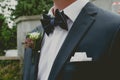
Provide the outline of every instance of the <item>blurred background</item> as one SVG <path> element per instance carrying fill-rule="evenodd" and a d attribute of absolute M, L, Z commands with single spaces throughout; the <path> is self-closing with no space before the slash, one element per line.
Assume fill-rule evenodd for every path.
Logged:
<path fill-rule="evenodd" d="M 40 22 L 41 14 L 46 13 L 47 13 L 49 9 L 52 5 L 52 0 L 0 0 L 0 80 L 21 80 L 22 76 L 22 67 L 24 56 L 24 46 L 22 43 L 25 39 L 27 33 L 34 29 L 36 27 L 40 25 L 41 25 Z M 114 13 L 119 15 L 120 13 L 120 0 L 90 0 L 91 2 L 100 7 L 108 11 L 110 11 Z"/>

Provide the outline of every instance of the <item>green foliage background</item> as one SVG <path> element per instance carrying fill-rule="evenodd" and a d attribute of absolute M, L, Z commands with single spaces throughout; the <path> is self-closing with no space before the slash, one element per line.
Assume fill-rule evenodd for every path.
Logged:
<path fill-rule="evenodd" d="M 18 5 L 17 3 L 16 8 L 15 10 L 11 8 L 8 9 L 12 11 L 11 15 L 10 19 L 11 17 L 11 20 L 15 20 L 14 19 L 19 17 L 22 16 L 38 15 L 43 13 L 47 13 L 50 8 L 51 7 L 53 2 L 51 1 L 53 0 L 18 0 Z M 13 29 L 8 28 L 8 25 L 5 20 L 7 19 L 3 16 L 5 15 L 0 14 L 0 55 L 3 55 L 4 54 L 4 50 L 11 49 L 15 49 L 17 45 L 17 38 L 16 40 L 17 35 L 16 31 L 16 27 L 11 28 Z M 4 10 L 6 6 L 2 6 L 4 7 L 0 6 L 1 7 L 2 7 Z M 12 17 L 15 16 L 14 18 Z M 1 0 L 3 1 L 5 0 Z"/>
<path fill-rule="evenodd" d="M 52 3 L 52 0 L 18 0 L 18 5 L 17 5 L 15 10 L 13 10 L 12 15 L 14 15 L 16 18 L 20 16 L 25 16 L 28 15 L 26 16 L 33 15 L 37 15 L 43 13 L 47 13 L 49 9 L 52 5 L 53 1 Z"/>
<path fill-rule="evenodd" d="M 12 11 L 11 17 L 12 21 L 14 19 L 13 17 L 14 15 L 16 19 L 17 18 L 21 16 L 28 16 L 35 15 L 39 15 L 43 13 L 47 13 L 50 8 L 52 5 L 52 0 L 18 0 L 18 5 L 16 5 L 16 9 L 15 10 L 11 9 L 8 9 Z M 11 49 L 15 49 L 17 45 L 17 41 L 16 36 L 17 38 L 17 32 L 16 27 L 12 26 L 14 27 L 11 29 L 8 27 L 8 23 L 6 23 L 5 19 L 6 21 L 6 19 L 3 14 L 0 14 L 0 56 L 3 55 L 4 55 L 4 50 Z M 21 69 L 20 65 L 18 61 L 4 60 L 0 60 L 0 80 L 21 80 L 21 75 L 20 71 Z M 0 1 L 4 1 L 5 0 L 0 0 Z"/>
<path fill-rule="evenodd" d="M 18 60 L 0 60 L 0 80 L 22 80 L 21 77 L 22 79 L 21 74 L 21 70 L 20 61 Z"/>
<path fill-rule="evenodd" d="M 4 15 L 0 14 L 0 55 L 4 55 L 4 50 L 12 49 L 16 49 L 17 43 L 17 39 L 16 38 L 17 36 L 16 27 L 10 28 L 8 27 L 8 23 L 6 23 Z"/>

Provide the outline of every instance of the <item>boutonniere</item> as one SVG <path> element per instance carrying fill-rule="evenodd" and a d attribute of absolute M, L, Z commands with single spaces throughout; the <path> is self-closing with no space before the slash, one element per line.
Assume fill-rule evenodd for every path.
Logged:
<path fill-rule="evenodd" d="M 28 33 L 27 36 L 28 37 L 33 40 L 35 40 L 39 39 L 41 34 L 39 33 L 41 32 L 31 32 L 33 33 Z"/>
<path fill-rule="evenodd" d="M 39 50 L 41 45 L 42 37 L 43 36 L 41 32 L 32 32 L 30 33 L 29 33 L 25 36 L 27 37 L 25 41 L 25 47 L 29 47 L 33 49 L 33 51 L 38 51 Z"/>

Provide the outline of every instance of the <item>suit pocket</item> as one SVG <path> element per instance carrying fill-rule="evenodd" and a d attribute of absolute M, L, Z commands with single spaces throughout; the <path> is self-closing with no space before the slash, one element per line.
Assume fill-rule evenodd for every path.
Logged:
<path fill-rule="evenodd" d="M 91 61 L 83 61 L 81 62 L 70 62 L 66 63 L 63 69 L 62 74 L 62 80 L 82 80 L 80 79 L 85 80 L 89 80 L 87 79 L 92 80 L 89 78 L 92 78 L 91 74 L 92 76 L 92 71 L 91 73 L 93 66 L 94 64 L 95 66 L 95 62 Z"/>
<path fill-rule="evenodd" d="M 82 62 L 70 62 L 66 63 L 62 71 L 62 80 L 98 80 L 98 78 L 102 80 L 104 80 L 105 77 L 109 78 L 108 77 L 106 74 L 107 70 L 108 71 L 104 65 L 103 64 L 96 61 L 84 61 Z"/>

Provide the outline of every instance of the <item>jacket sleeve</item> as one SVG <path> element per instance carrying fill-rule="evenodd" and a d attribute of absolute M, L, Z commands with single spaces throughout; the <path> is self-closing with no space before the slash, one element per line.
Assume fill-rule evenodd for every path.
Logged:
<path fill-rule="evenodd" d="M 38 63 L 40 54 L 38 53 L 33 54 L 33 52 L 32 48 L 28 48 L 30 47 L 26 48 L 25 49 L 24 54 L 23 67 L 23 80 L 36 80 L 37 72 L 37 68 L 36 70 Z M 36 28 L 29 32 L 29 33 L 36 32 L 37 32 L 37 31 L 42 33 L 42 35 L 44 35 L 44 32 L 42 26 L 37 26 Z M 41 42 L 42 38 L 39 42 L 41 45 Z M 27 39 L 27 36 L 26 37 Z M 44 36 L 42 36 L 42 37 L 43 37 Z"/>
<path fill-rule="evenodd" d="M 120 64 L 119 60 L 120 62 L 120 28 L 119 26 L 118 30 L 117 30 L 113 40 L 110 47 L 109 52 L 110 53 L 109 57 L 110 55 L 109 59 L 109 61 L 110 59 L 112 63 L 116 64 Z"/>
<path fill-rule="evenodd" d="M 109 55 L 108 63 L 107 67 L 109 71 L 108 73 L 110 74 L 111 73 L 110 77 L 111 76 L 113 77 L 111 78 L 120 79 L 120 75 L 119 77 L 120 71 L 120 25 L 118 29 L 119 30 L 117 30 L 111 45 L 109 51 L 110 54 Z"/>

